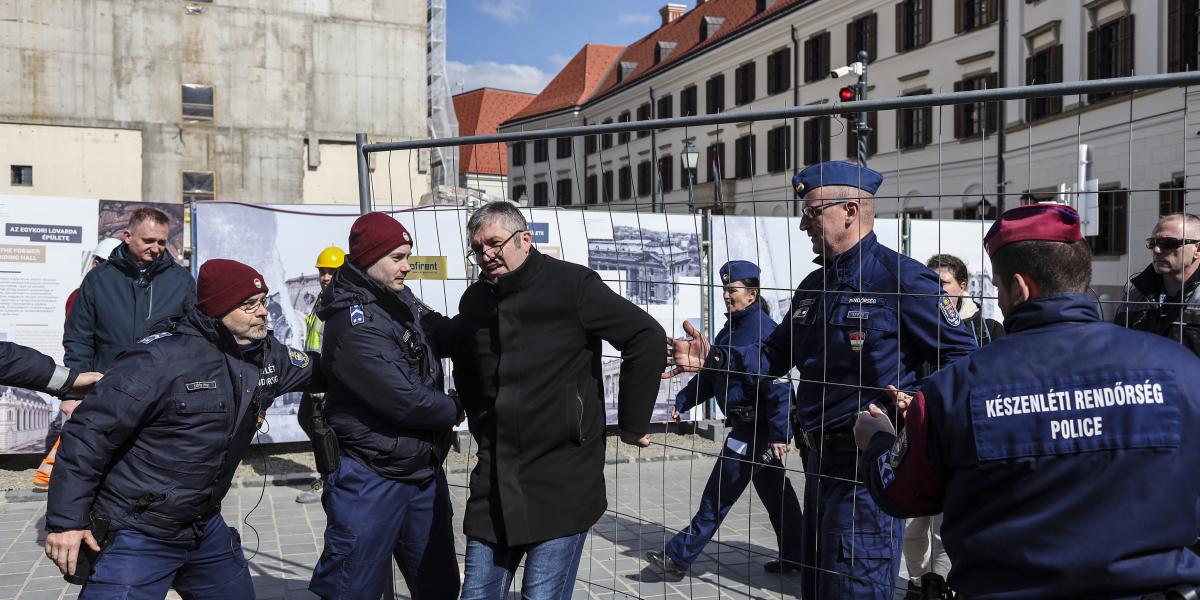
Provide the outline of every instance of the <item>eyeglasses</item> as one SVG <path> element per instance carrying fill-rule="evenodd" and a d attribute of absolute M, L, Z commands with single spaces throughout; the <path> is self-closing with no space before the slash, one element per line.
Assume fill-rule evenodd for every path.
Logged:
<path fill-rule="evenodd" d="M 260 307 L 265 308 L 267 307 L 267 298 L 265 295 L 259 300 L 255 301 L 253 300 L 249 300 L 239 305 L 238 308 L 244 312 L 249 313 L 255 313 Z"/>
<path fill-rule="evenodd" d="M 811 220 L 816 219 L 825 209 L 833 206 L 846 204 L 852 201 L 847 199 L 843 199 L 813 206 L 807 206 L 802 209 L 802 215 Z"/>
<path fill-rule="evenodd" d="M 1168 237 L 1151 237 L 1146 239 L 1146 245 L 1147 249 L 1154 250 L 1156 247 L 1165 252 L 1173 251 L 1185 245 L 1190 244 L 1200 243 L 1200 240 L 1192 239 L 1183 239 Z"/>
<path fill-rule="evenodd" d="M 527 230 L 516 230 L 507 238 L 498 244 L 487 244 L 482 248 L 473 248 L 466 253 L 466 258 L 475 262 L 478 264 L 484 259 L 485 255 L 489 250 L 494 252 L 494 256 L 499 256 L 503 253 L 503 249 L 515 236 Z"/>

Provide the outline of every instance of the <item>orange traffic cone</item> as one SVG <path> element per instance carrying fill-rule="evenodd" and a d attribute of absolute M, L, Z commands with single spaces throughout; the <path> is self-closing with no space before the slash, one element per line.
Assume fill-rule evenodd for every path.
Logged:
<path fill-rule="evenodd" d="M 61 439 L 62 438 L 58 438 L 53 446 L 38 468 L 33 478 L 34 491 L 48 491 L 51 474 Z"/>

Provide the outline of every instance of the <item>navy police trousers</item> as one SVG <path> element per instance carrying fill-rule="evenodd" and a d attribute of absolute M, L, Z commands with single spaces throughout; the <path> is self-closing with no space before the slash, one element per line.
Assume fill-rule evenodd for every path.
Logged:
<path fill-rule="evenodd" d="M 324 549 L 314 570 L 309 589 L 323 598 L 352 599 L 379 598 L 389 586 L 393 556 L 398 564 L 414 600 L 452 600 L 458 598 L 460 582 L 457 558 L 454 551 L 451 504 L 444 472 L 440 468 L 435 479 L 422 486 L 391 480 L 380 476 L 351 458 L 343 456 L 338 470 L 326 476 L 322 501 L 328 520 L 324 536 Z"/>
<path fill-rule="evenodd" d="M 129 530 L 116 531 L 112 541 L 100 556 L 89 579 L 80 592 L 79 598 L 86 600 L 162 600 L 173 587 L 184 600 L 253 600 L 254 590 L 238 533 L 227 525 L 219 513 L 209 519 L 203 527 L 199 538 L 191 541 L 174 541 L 162 540 Z"/>
<path fill-rule="evenodd" d="M 760 443 L 749 447 L 747 455 L 738 455 L 726 445 L 705 486 L 699 508 L 688 527 L 676 534 L 667 544 L 666 553 L 676 565 L 687 568 L 698 558 L 704 548 L 714 535 L 730 509 L 751 482 L 766 509 L 777 538 L 780 559 L 800 564 L 802 516 L 797 496 L 780 463 L 776 461 L 761 465 L 761 455 L 768 445 Z"/>

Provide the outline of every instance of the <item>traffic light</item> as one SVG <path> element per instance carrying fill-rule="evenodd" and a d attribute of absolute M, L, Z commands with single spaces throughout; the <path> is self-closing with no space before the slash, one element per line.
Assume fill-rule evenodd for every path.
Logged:
<path fill-rule="evenodd" d="M 839 91 L 838 96 L 840 102 L 853 102 L 859 100 L 858 86 L 854 85 L 842 87 Z M 858 112 L 852 112 L 850 113 L 843 113 L 839 116 L 848 121 L 852 121 L 858 118 Z"/>

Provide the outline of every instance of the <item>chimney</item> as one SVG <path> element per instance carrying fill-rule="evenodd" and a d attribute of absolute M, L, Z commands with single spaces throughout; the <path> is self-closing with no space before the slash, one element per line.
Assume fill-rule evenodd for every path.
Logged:
<path fill-rule="evenodd" d="M 665 26 L 673 22 L 683 15 L 687 9 L 686 5 L 670 3 L 668 3 L 659 10 L 662 20 L 661 26 Z"/>

